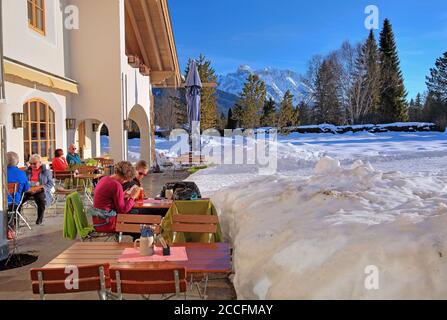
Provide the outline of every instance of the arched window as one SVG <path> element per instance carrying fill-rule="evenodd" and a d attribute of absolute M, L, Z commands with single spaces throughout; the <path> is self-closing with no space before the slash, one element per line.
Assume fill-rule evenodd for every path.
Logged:
<path fill-rule="evenodd" d="M 30 155 L 35 154 L 39 154 L 43 157 L 52 158 L 54 153 L 56 141 L 55 134 L 55 113 L 47 103 L 38 99 L 28 100 L 24 105 L 24 151 L 25 161 L 28 161 Z"/>

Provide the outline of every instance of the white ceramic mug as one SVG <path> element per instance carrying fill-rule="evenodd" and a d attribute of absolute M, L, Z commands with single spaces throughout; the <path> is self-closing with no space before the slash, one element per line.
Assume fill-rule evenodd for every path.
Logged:
<path fill-rule="evenodd" d="M 168 189 L 167 191 L 166 189 L 166 195 L 165 193 L 166 199 L 171 200 L 173 199 L 174 191 L 172 189 Z"/>
<path fill-rule="evenodd" d="M 143 237 L 139 239 L 137 239 L 134 243 L 134 248 L 137 249 L 138 249 L 138 243 L 139 245 L 139 251 L 141 256 L 152 256 L 154 253 L 153 245 L 154 239 L 153 237 Z"/>

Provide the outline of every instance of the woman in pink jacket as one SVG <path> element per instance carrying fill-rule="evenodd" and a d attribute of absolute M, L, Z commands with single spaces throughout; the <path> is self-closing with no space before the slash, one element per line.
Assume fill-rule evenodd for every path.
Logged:
<path fill-rule="evenodd" d="M 93 218 L 94 225 L 97 232 L 110 233 L 115 232 L 116 224 L 116 214 L 126 214 L 131 211 L 139 194 L 139 190 L 135 189 L 133 193 L 129 194 L 124 192 L 122 185 L 127 182 L 132 181 L 135 177 L 135 169 L 131 163 L 123 161 L 116 164 L 115 167 L 115 174 L 111 176 L 107 176 L 101 179 L 97 185 L 94 192 L 94 198 L 93 209 L 89 211 Z"/>

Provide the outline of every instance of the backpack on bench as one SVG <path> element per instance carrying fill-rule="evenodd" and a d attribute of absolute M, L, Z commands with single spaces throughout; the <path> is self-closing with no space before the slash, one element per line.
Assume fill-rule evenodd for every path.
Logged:
<path fill-rule="evenodd" d="M 166 190 L 173 190 L 174 197 L 173 195 L 174 200 L 189 200 L 202 199 L 201 194 L 199 189 L 194 182 L 180 182 L 175 182 L 167 183 L 163 188 L 159 196 L 166 199 Z"/>

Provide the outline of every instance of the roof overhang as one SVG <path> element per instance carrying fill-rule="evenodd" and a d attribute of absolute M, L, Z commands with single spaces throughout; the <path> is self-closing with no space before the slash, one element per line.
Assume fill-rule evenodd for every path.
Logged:
<path fill-rule="evenodd" d="M 138 57 L 142 64 L 148 68 L 142 68 L 150 73 L 151 84 L 155 87 L 179 87 L 181 83 L 181 77 L 173 32 L 172 28 L 167 0 L 125 0 L 126 49 L 126 54 L 129 56 Z"/>

